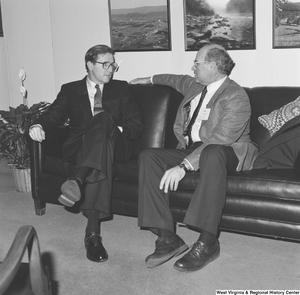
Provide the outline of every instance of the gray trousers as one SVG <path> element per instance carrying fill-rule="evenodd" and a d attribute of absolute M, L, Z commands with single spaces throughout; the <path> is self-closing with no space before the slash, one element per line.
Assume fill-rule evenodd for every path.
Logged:
<path fill-rule="evenodd" d="M 209 145 L 202 151 L 199 164 L 200 169 L 197 173 L 199 174 L 199 183 L 192 197 L 184 219 L 184 223 L 193 227 L 217 234 L 219 225 L 226 199 L 227 177 L 228 172 L 235 171 L 238 164 L 238 160 L 232 148 L 227 146 L 217 145 Z M 179 164 L 187 155 L 191 153 L 191 150 L 163 149 L 149 149 L 142 152 L 139 157 L 139 194 L 138 217 L 138 225 L 141 227 L 166 229 L 174 232 L 174 223 L 172 213 L 169 207 L 169 194 L 159 189 L 159 184 L 163 175 L 166 170 Z"/>

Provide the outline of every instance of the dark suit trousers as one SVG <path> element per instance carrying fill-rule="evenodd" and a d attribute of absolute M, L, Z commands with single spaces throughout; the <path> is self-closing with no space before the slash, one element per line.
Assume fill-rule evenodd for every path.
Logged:
<path fill-rule="evenodd" d="M 235 171 L 238 164 L 238 160 L 232 148 L 227 146 L 217 145 L 209 145 L 202 151 L 199 164 L 200 169 L 198 173 L 200 180 L 191 200 L 184 219 L 184 223 L 193 227 L 211 232 L 217 234 L 226 198 L 227 178 L 227 172 Z M 170 168 L 177 165 L 182 161 L 184 157 L 191 153 L 191 150 L 149 149 L 141 153 L 139 157 L 139 210 L 138 223 L 140 227 L 156 228 L 160 228 L 174 231 L 174 223 L 172 214 L 169 205 L 169 194 L 159 189 L 159 183 L 165 171 Z"/>
<path fill-rule="evenodd" d="M 81 209 L 85 215 L 85 210 L 95 209 L 99 211 L 99 217 L 100 219 L 108 217 L 110 215 L 112 182 L 112 170 L 114 161 L 121 161 L 128 160 L 133 154 L 133 149 L 129 140 L 124 137 L 116 125 L 112 117 L 109 113 L 104 111 L 94 116 L 87 126 L 78 147 L 78 152 L 76 156 L 76 167 L 82 167 L 82 166 L 91 168 L 90 172 L 85 179 L 85 188 L 83 202 L 81 206 Z"/>

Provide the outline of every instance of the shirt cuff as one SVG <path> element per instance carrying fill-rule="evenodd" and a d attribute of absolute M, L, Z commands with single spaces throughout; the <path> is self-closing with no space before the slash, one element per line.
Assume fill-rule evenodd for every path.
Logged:
<path fill-rule="evenodd" d="M 188 168 L 187 166 L 188 170 L 189 170 L 193 171 L 194 169 L 190 162 L 185 158 L 183 161 L 186 165 L 187 163 Z"/>
<path fill-rule="evenodd" d="M 29 128 L 29 130 L 33 128 L 34 127 L 40 127 L 42 129 L 44 128 L 39 124 L 35 124 L 33 125 Z"/>

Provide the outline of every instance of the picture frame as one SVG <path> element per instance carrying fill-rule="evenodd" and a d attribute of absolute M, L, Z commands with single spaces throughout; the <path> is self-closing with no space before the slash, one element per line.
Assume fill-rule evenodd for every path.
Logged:
<path fill-rule="evenodd" d="M 154 0 L 150 1 L 144 0 L 108 0 L 109 2 L 110 25 L 111 37 L 111 46 L 116 52 L 137 51 L 171 51 L 171 46 L 170 17 L 169 0 Z"/>
<path fill-rule="evenodd" d="M 256 49 L 255 28 L 255 0 L 231 0 L 227 1 L 221 0 L 207 0 L 203 1 L 191 0 L 183 0 L 184 2 L 185 45 L 185 51 L 197 51 L 206 43 L 214 43 L 219 44 L 226 48 L 226 50 L 249 50 Z"/>
<path fill-rule="evenodd" d="M 4 37 L 3 27 L 2 18 L 1 3 L 0 4 L 0 37 Z"/>
<path fill-rule="evenodd" d="M 273 0 L 273 49 L 282 48 L 300 48 L 300 2 L 291 0 L 288 1 L 284 0 Z"/>

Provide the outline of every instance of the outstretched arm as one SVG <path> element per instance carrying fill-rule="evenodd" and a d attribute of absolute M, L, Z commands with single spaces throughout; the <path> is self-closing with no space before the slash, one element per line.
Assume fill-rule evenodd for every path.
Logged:
<path fill-rule="evenodd" d="M 136 78 L 130 81 L 129 84 L 149 84 L 153 83 L 151 81 L 151 77 L 144 77 L 140 78 Z"/>

